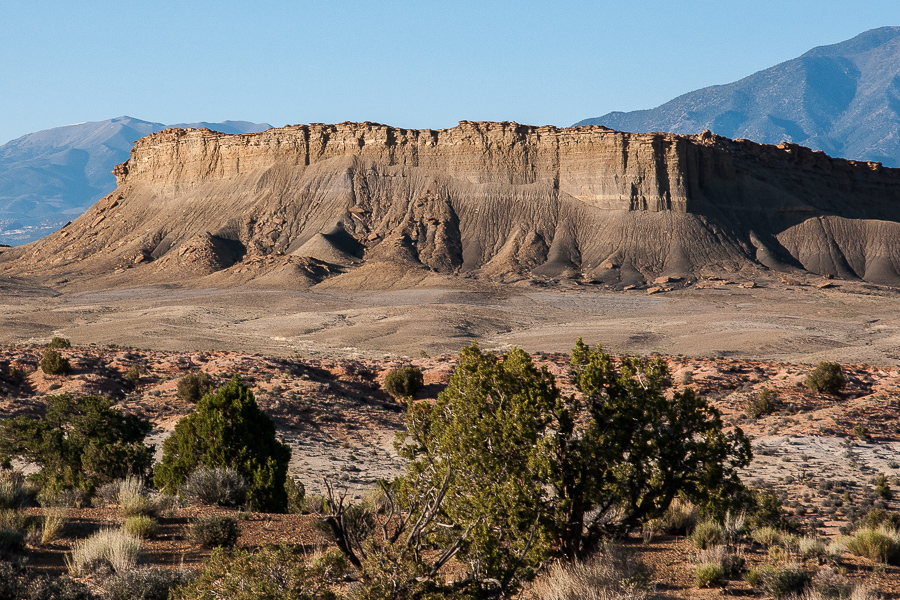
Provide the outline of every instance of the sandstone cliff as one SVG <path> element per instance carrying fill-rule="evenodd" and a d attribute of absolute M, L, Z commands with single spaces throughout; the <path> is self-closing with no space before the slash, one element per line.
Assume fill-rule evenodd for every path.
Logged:
<path fill-rule="evenodd" d="M 381 286 L 409 271 L 500 279 L 570 277 L 622 285 L 662 275 L 692 276 L 749 268 L 799 269 L 886 284 L 900 284 L 900 170 L 838 159 L 795 145 L 768 146 L 710 135 L 627 134 L 600 127 L 531 127 L 510 123 L 463 122 L 448 130 L 405 130 L 372 123 L 296 126 L 253 134 L 229 135 L 203 130 L 169 129 L 137 141 L 128 161 L 115 169 L 119 187 L 75 221 L 46 239 L 0 254 L 0 272 L 101 275 L 119 271 L 121 278 L 162 281 L 206 277 L 223 284 L 249 282 L 281 286 L 314 284 L 328 278 L 351 285 Z"/>

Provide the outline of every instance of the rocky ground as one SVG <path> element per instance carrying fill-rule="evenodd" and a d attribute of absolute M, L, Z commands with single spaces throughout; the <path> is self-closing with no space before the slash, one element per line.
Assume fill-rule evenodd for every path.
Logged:
<path fill-rule="evenodd" d="M 426 384 L 416 399 L 434 399 L 450 377 L 456 360 L 453 355 L 407 359 L 333 359 L 295 356 L 276 357 L 220 351 L 186 353 L 93 345 L 62 350 L 74 367 L 69 376 L 48 376 L 37 367 L 44 346 L 26 345 L 0 347 L 0 416 L 38 415 L 48 393 L 99 394 L 112 398 L 121 409 L 146 417 L 156 425 L 151 438 L 157 445 L 193 407 L 177 395 L 176 384 L 185 373 L 201 369 L 221 384 L 236 374 L 252 387 L 261 407 L 275 420 L 280 436 L 292 448 L 291 474 L 303 481 L 309 493 L 323 493 L 325 478 L 350 497 L 362 498 L 378 478 L 402 473 L 403 463 L 393 448 L 394 436 L 403 429 L 403 407 L 379 388 L 387 371 L 409 363 L 424 370 Z M 753 441 L 755 459 L 743 475 L 751 485 L 776 491 L 789 512 L 808 531 L 829 537 L 837 537 L 853 515 L 875 506 L 898 509 L 897 501 L 884 502 L 872 494 L 874 476 L 885 473 L 896 488 L 900 471 L 900 373 L 897 368 L 850 365 L 843 368 L 849 385 L 838 396 L 812 393 L 802 384 L 811 365 L 750 360 L 681 357 L 667 357 L 676 387 L 692 386 L 713 401 L 729 426 L 740 426 Z M 668 597 L 711 597 L 721 594 L 718 590 L 699 592 L 692 587 L 691 546 L 683 539 L 659 535 L 650 540 L 630 542 L 652 570 L 656 587 Z M 264 541 L 287 540 L 302 543 L 311 553 L 328 544 L 308 515 L 251 515 L 241 522 L 240 545 L 255 546 Z M 185 507 L 161 515 L 162 534 L 148 544 L 145 562 L 160 565 L 196 564 L 207 554 L 184 539 L 184 525 L 203 508 Z M 74 540 L 104 524 L 120 521 L 115 508 L 72 509 L 63 537 L 51 546 L 29 549 L 31 564 L 53 571 L 64 569 L 64 556 Z M 846 554 L 839 563 L 851 578 L 872 579 L 883 592 L 900 597 L 900 568 L 879 566 Z M 747 415 L 746 405 L 763 387 L 776 390 L 779 404 L 774 414 L 754 419 Z M 566 355 L 537 353 L 536 360 L 548 366 L 567 390 Z M 763 548 L 747 547 L 746 560 L 763 562 L 768 556 Z M 736 580 L 725 585 L 726 593 L 740 593 L 749 586 Z M 136 364 L 142 377 L 131 384 L 125 375 Z"/>

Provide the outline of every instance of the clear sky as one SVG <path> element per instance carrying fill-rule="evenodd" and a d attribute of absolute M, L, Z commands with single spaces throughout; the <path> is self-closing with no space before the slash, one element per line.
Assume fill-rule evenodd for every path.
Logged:
<path fill-rule="evenodd" d="M 650 108 L 693 89 L 732 81 L 796 56 L 816 46 L 844 41 L 870 28 L 900 24 L 899 0 L 746 0 L 669 0 L 518 2 L 483 0 L 430 1 L 146 0 L 0 0 L 0 143 L 34 131 L 76 122 L 101 120 L 122 115 L 166 123 L 233 119 L 282 124 L 370 120 L 413 129 L 453 127 L 459 120 L 510 120 L 534 125 L 551 124 L 563 126 L 611 111 Z"/>

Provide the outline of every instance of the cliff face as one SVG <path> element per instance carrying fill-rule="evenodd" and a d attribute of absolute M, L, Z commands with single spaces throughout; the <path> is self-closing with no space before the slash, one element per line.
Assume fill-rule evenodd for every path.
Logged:
<path fill-rule="evenodd" d="M 367 123 L 297 126 L 244 135 L 226 135 L 204 130 L 169 129 L 137 141 L 127 162 L 115 168 L 119 188 L 61 231 L 41 241 L 0 255 L 0 270 L 101 273 L 128 267 L 128 275 L 164 280 L 211 275 L 240 283 L 254 278 L 277 286 L 317 282 L 338 272 L 372 269 L 371 263 L 402 265 L 406 268 L 507 279 L 526 276 L 586 278 L 624 285 L 662 274 L 687 276 L 746 267 L 794 268 L 891 284 L 900 282 L 899 171 L 830 157 L 795 145 L 765 146 L 711 135 L 628 134 L 597 127 L 529 127 L 511 123 L 465 123 L 448 130 L 407 130 Z"/>

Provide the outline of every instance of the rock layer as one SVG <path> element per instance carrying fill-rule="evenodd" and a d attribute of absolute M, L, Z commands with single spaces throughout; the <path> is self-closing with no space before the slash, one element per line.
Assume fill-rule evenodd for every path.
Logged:
<path fill-rule="evenodd" d="M 334 276 L 357 285 L 384 286 L 378 275 L 396 270 L 363 269 L 365 279 L 349 274 L 372 262 L 387 262 L 446 275 L 468 275 L 503 280 L 572 277 L 627 286 L 664 275 L 686 277 L 745 268 L 805 269 L 811 272 L 888 284 L 900 284 L 900 249 L 897 242 L 900 170 L 839 159 L 792 144 L 769 146 L 712 135 L 629 134 L 598 127 L 532 127 L 511 123 L 464 122 L 447 130 L 407 130 L 371 123 L 295 126 L 253 134 L 230 135 L 204 130 L 169 129 L 137 141 L 128 161 L 115 169 L 119 188 L 51 237 L 0 254 L 0 270 L 11 272 L 83 273 L 94 276 L 119 270 L 122 277 L 166 281 L 212 276 L 219 282 L 243 283 L 264 276 L 280 285 L 309 285 Z"/>

